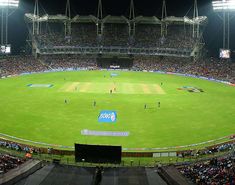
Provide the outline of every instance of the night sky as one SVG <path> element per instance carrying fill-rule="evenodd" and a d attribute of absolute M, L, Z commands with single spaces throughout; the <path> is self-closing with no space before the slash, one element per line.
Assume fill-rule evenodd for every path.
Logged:
<path fill-rule="evenodd" d="M 218 57 L 219 48 L 223 47 L 222 46 L 222 22 L 218 15 L 219 14 L 214 13 L 212 9 L 211 0 L 198 0 L 199 12 L 200 16 L 204 15 L 208 17 L 208 24 L 204 34 L 204 39 L 206 43 L 206 47 L 209 52 L 212 56 Z M 12 45 L 13 54 L 17 54 L 21 48 L 25 46 L 25 41 L 27 37 L 28 32 L 26 26 L 24 22 L 24 13 L 33 13 L 34 4 L 34 0 L 20 0 L 19 8 L 9 19 L 9 31 L 10 29 L 9 41 Z M 193 8 L 194 0 L 166 0 L 168 16 L 184 16 L 193 17 Z M 161 12 L 162 0 L 134 0 L 136 16 L 140 15 L 161 17 Z M 124 15 L 129 16 L 129 7 L 130 3 L 129 0 L 103 0 L 103 12 L 104 16 L 109 14 L 114 15 Z M 79 14 L 80 15 L 97 15 L 97 8 L 98 0 L 71 0 L 71 10 L 72 16 Z M 64 14 L 65 10 L 66 0 L 39 0 L 40 8 L 40 14 L 42 15 L 46 13 L 51 14 Z M 234 56 L 235 46 L 235 16 L 231 21 L 231 47 Z"/>

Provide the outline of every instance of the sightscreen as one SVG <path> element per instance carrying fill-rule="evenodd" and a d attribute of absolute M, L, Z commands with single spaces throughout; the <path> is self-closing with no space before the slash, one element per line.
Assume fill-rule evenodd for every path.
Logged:
<path fill-rule="evenodd" d="M 225 59 L 230 59 L 231 55 L 231 51 L 227 49 L 220 49 L 220 58 Z"/>
<path fill-rule="evenodd" d="M 109 163 L 120 164 L 121 162 L 121 157 L 122 147 L 120 146 L 114 146 L 96 145 L 91 145 L 79 144 L 75 144 L 75 161 L 78 162 L 83 162 L 102 163 Z"/>
<path fill-rule="evenodd" d="M 99 67 L 103 68 L 118 69 L 122 69 L 131 68 L 133 65 L 133 58 L 131 57 L 121 57 L 123 58 L 115 57 L 98 57 L 97 59 L 97 63 Z"/>

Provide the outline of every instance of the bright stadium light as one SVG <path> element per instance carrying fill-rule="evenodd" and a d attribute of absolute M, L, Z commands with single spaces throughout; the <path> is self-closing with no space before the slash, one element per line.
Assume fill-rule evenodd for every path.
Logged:
<path fill-rule="evenodd" d="M 212 0 L 212 5 L 214 12 L 216 12 L 221 19 L 223 23 L 223 47 L 220 51 L 220 58 L 224 58 L 229 59 L 230 57 L 230 23 L 231 17 L 230 19 L 230 14 L 235 12 L 235 0 L 214 0 L 213 2 Z"/>
<path fill-rule="evenodd" d="M 1 37 L 0 42 L 1 46 L 4 46 L 1 48 L 6 48 L 5 52 L 1 52 L 4 53 L 8 53 L 9 49 L 6 49 L 11 47 L 7 47 L 9 43 L 8 42 L 8 28 L 9 20 L 8 20 L 11 15 L 18 9 L 19 5 L 19 0 L 0 0 L 0 32 Z M 5 49 L 1 50 L 4 51 L 4 50 Z"/>
<path fill-rule="evenodd" d="M 235 0 L 222 0 L 218 1 L 213 1 L 212 4 L 214 11 L 220 12 L 229 11 L 235 11 Z"/>
<path fill-rule="evenodd" d="M 0 0 L 0 8 L 5 8 L 3 7 L 10 8 L 18 8 L 19 4 L 19 0 Z"/>

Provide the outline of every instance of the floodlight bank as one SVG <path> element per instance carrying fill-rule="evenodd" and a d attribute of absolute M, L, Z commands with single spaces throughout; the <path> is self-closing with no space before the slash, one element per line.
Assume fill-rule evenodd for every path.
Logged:
<path fill-rule="evenodd" d="M 0 0 L 0 7 L 13 7 L 17 8 L 19 5 L 19 0 Z"/>
<path fill-rule="evenodd" d="M 221 1 L 213 1 L 212 3 L 214 11 L 215 10 L 234 10 L 235 12 L 235 0 L 225 0 Z"/>

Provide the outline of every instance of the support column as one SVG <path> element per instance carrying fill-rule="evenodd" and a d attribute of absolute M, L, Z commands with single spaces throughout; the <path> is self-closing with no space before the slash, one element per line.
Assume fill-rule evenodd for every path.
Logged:
<path fill-rule="evenodd" d="M 135 25 L 136 27 L 135 22 L 135 15 L 134 2 L 135 1 L 131 0 L 130 6 L 129 21 L 129 37 L 132 38 L 130 37 L 134 38 L 135 34 Z"/>
<path fill-rule="evenodd" d="M 36 35 L 34 34 L 38 35 L 39 33 L 39 23 L 40 25 L 39 20 L 39 11 L 38 0 L 35 0 L 34 14 L 33 23 L 33 35 Z"/>
<path fill-rule="evenodd" d="M 71 13 L 70 0 L 67 0 L 66 7 L 65 15 L 68 17 L 68 21 L 67 19 L 65 23 L 64 22 L 65 26 L 65 31 L 64 29 L 65 36 L 71 36 Z"/>
<path fill-rule="evenodd" d="M 166 2 L 167 1 L 163 0 L 162 10 L 161 25 L 161 37 L 165 37 L 163 36 L 167 35 L 167 25 L 163 22 L 164 18 L 168 17 L 167 16 L 167 13 Z"/>
<path fill-rule="evenodd" d="M 200 26 L 198 22 L 196 24 L 195 22 L 199 15 L 198 9 L 197 0 L 195 0 L 194 2 L 194 6 L 193 21 L 194 19 L 193 26 L 193 32 L 192 37 L 195 38 L 199 38 L 200 36 Z"/>
<path fill-rule="evenodd" d="M 4 43 L 4 9 L 1 9 L 1 45 L 5 44 Z"/>

